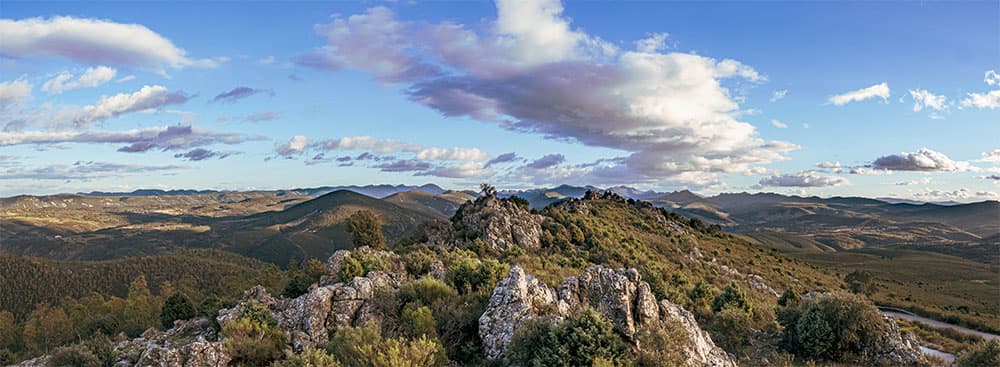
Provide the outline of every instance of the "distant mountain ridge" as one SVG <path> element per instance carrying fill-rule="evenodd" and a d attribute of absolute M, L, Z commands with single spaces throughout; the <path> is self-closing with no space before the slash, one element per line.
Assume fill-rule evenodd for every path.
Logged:
<path fill-rule="evenodd" d="M 319 196 L 339 190 L 346 190 L 377 198 L 383 198 L 397 193 L 416 190 L 425 192 L 434 195 L 438 195 L 448 191 L 434 184 L 428 184 L 418 186 L 400 184 L 396 185 L 385 184 L 371 185 L 324 186 L 311 188 L 299 188 L 284 190 L 255 190 L 265 192 L 274 192 L 281 196 L 291 195 L 304 196 Z M 106 192 L 102 191 L 80 192 L 76 195 L 111 197 L 134 196 L 168 196 L 222 193 L 238 192 L 234 190 L 203 190 L 181 189 L 168 190 L 156 189 L 138 189 L 130 192 Z"/>

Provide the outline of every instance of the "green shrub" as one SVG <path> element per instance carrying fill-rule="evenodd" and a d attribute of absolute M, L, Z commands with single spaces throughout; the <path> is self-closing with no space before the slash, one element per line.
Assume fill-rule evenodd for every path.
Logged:
<path fill-rule="evenodd" d="M 414 302 L 418 302 L 423 305 L 431 306 L 442 300 L 448 300 L 454 298 L 458 293 L 447 284 L 437 279 L 430 277 L 424 277 L 400 288 L 400 298 L 405 303 Z"/>
<path fill-rule="evenodd" d="M 668 367 L 686 365 L 686 359 L 683 349 L 689 342 L 687 333 L 683 327 L 675 322 L 663 321 L 656 321 L 647 323 L 639 328 L 636 337 L 639 348 L 636 358 L 637 365 L 643 367 Z"/>
<path fill-rule="evenodd" d="M 232 364 L 247 366 L 266 366 L 276 359 L 281 356 L 282 350 L 286 341 L 286 335 L 277 327 L 277 323 L 267 308 L 254 301 L 250 301 L 243 309 L 240 316 L 223 324 L 221 332 L 224 337 L 223 345 L 226 351 L 232 358 Z"/>
<path fill-rule="evenodd" d="M 461 257 L 447 268 L 446 274 L 446 278 L 459 292 L 464 294 L 476 291 L 483 288 L 490 289 L 494 288 L 497 282 L 505 276 L 509 270 L 508 266 L 493 259 L 485 259 L 481 260 L 471 257 Z"/>
<path fill-rule="evenodd" d="M 712 309 L 716 314 L 726 308 L 733 308 L 744 312 L 748 315 L 753 315 L 753 307 L 751 301 L 743 289 L 738 286 L 735 282 L 731 282 L 723 291 L 720 295 L 715 298 L 712 303 Z"/>
<path fill-rule="evenodd" d="M 347 328 L 338 330 L 328 345 L 327 350 L 333 355 L 346 367 L 423 367 L 442 366 L 446 365 L 447 360 L 440 342 L 435 339 L 430 339 L 424 336 L 414 340 L 407 340 L 399 338 L 383 338 L 377 325 L 370 323 L 362 327 Z"/>
<path fill-rule="evenodd" d="M 515 332 L 507 351 L 508 358 L 514 365 L 525 366 L 592 366 L 597 361 L 610 362 L 616 365 L 631 365 L 628 348 L 619 335 L 615 333 L 610 322 L 604 319 L 595 311 L 588 308 L 557 324 L 552 324 L 542 320 L 529 321 Z"/>
<path fill-rule="evenodd" d="M 400 316 L 400 324 L 404 329 L 408 335 L 415 337 L 424 336 L 436 337 L 436 331 L 437 323 L 430 309 L 426 306 L 413 307 L 412 304 L 405 308 Z"/>
<path fill-rule="evenodd" d="M 864 295 L 869 297 L 873 295 L 877 289 L 877 285 L 871 272 L 857 270 L 848 274 L 844 279 L 852 293 Z"/>
<path fill-rule="evenodd" d="M 995 340 L 984 341 L 978 344 L 969 350 L 959 354 L 956 359 L 956 365 L 959 367 L 991 367 L 1000 366 L 1000 340 Z"/>
<path fill-rule="evenodd" d="M 81 344 L 74 344 L 74 345 L 59 347 L 53 352 L 47 366 L 54 367 L 103 367 L 103 363 L 98 356 Z"/>
<path fill-rule="evenodd" d="M 709 322 L 708 331 L 710 331 L 713 340 L 726 351 L 733 352 L 740 351 L 750 344 L 750 337 L 749 332 L 751 328 L 749 314 L 744 310 L 733 305 L 727 305 L 721 310 L 715 313 Z"/>
<path fill-rule="evenodd" d="M 271 367 L 341 367 L 340 363 L 332 356 L 321 350 L 305 350 L 307 351 L 300 352 L 285 360 L 272 362 Z"/>
<path fill-rule="evenodd" d="M 162 308 L 160 316 L 161 326 L 165 329 L 171 328 L 176 320 L 187 320 L 195 317 L 196 313 L 194 308 L 189 299 L 180 292 L 175 292 L 166 300 Z"/>
<path fill-rule="evenodd" d="M 796 304 L 785 308 L 779 311 L 779 321 L 785 329 L 785 339 L 792 352 L 807 359 L 841 361 L 847 361 L 862 355 L 866 347 L 883 343 L 882 334 L 885 325 L 881 315 L 871 302 L 861 296 L 847 293 L 828 293 L 805 298 Z"/>
<path fill-rule="evenodd" d="M 355 277 L 364 276 L 364 269 L 361 264 L 358 260 L 351 256 L 347 256 L 344 261 L 338 273 L 338 278 L 340 282 L 346 283 L 351 281 Z"/>

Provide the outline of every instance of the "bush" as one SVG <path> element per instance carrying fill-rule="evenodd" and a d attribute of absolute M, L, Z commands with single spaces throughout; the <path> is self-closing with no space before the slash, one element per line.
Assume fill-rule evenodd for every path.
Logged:
<path fill-rule="evenodd" d="M 751 330 L 749 314 L 744 310 L 732 305 L 729 305 L 713 315 L 710 321 L 708 328 L 714 341 L 725 350 L 734 353 L 743 350 L 750 342 L 750 330 Z"/>
<path fill-rule="evenodd" d="M 1000 341 L 995 340 L 984 341 L 978 344 L 969 350 L 959 354 L 956 360 L 957 367 L 977 367 L 1000 366 Z"/>
<path fill-rule="evenodd" d="M 530 321 L 514 332 L 507 352 L 508 358 L 514 365 L 525 366 L 590 366 L 598 362 L 613 363 L 613 365 L 629 365 L 631 361 L 628 348 L 619 335 L 614 332 L 611 323 L 603 318 L 595 311 L 588 308 L 560 323 L 554 325 L 543 320 Z"/>
<path fill-rule="evenodd" d="M 687 333 L 683 327 L 675 322 L 661 321 L 654 321 L 640 327 L 635 337 L 639 348 L 636 358 L 637 365 L 643 367 L 657 367 L 680 366 L 686 364 L 686 358 L 683 349 L 689 342 Z"/>
<path fill-rule="evenodd" d="M 375 249 L 384 249 L 386 245 L 385 239 L 381 229 L 382 223 L 380 219 L 370 210 L 359 210 L 350 216 L 347 221 L 347 232 L 351 235 L 352 241 L 355 247 L 369 246 Z"/>
<path fill-rule="evenodd" d="M 359 261 L 352 256 L 347 256 L 344 261 L 338 273 L 338 278 L 340 282 L 346 283 L 351 281 L 355 277 L 364 276 L 364 269 Z"/>
<path fill-rule="evenodd" d="M 785 329 L 785 340 L 793 353 L 808 359 L 842 361 L 849 361 L 851 357 L 861 356 L 867 347 L 882 343 L 882 331 L 885 326 L 882 316 L 870 301 L 860 296 L 846 293 L 828 293 L 806 298 L 795 304 L 786 307 L 779 311 L 779 321 Z"/>
<path fill-rule="evenodd" d="M 414 302 L 418 302 L 423 305 L 431 306 L 435 305 L 439 301 L 452 299 L 456 296 L 457 292 L 445 283 L 437 279 L 430 277 L 424 277 L 400 288 L 400 298 L 405 303 Z"/>
<path fill-rule="evenodd" d="M 712 309 L 716 314 L 726 308 L 733 308 L 745 312 L 748 316 L 753 314 L 753 309 L 751 301 L 747 295 L 735 282 L 731 282 L 723 291 L 720 295 L 715 298 L 712 303 Z"/>
<path fill-rule="evenodd" d="M 426 306 L 413 307 L 412 304 L 403 310 L 399 320 L 406 333 L 412 337 L 427 336 L 435 337 L 437 324 L 435 319 L 430 309 Z"/>
<path fill-rule="evenodd" d="M 439 341 L 423 336 L 414 340 L 406 340 L 398 338 L 383 338 L 377 325 L 370 323 L 362 327 L 347 328 L 339 330 L 333 337 L 328 345 L 327 350 L 333 355 L 346 367 L 423 367 L 442 366 L 446 364 L 447 360 L 444 356 L 444 351 Z"/>
<path fill-rule="evenodd" d="M 496 283 L 506 275 L 509 270 L 506 265 L 500 263 L 496 260 L 492 259 L 488 259 L 480 260 L 475 258 L 463 256 L 448 267 L 446 273 L 446 278 L 460 293 L 464 294 L 476 291 L 485 288 L 491 289 L 495 287 Z"/>
<path fill-rule="evenodd" d="M 276 359 L 281 356 L 282 350 L 286 341 L 286 336 L 277 326 L 277 322 L 265 307 L 254 301 L 250 301 L 244 307 L 239 317 L 223 324 L 221 333 L 224 337 L 224 348 L 231 357 L 233 365 L 252 366 L 266 366 Z"/>
<path fill-rule="evenodd" d="M 340 363 L 335 358 L 321 350 L 308 350 L 296 354 L 288 359 L 272 363 L 271 367 L 340 367 Z"/>
<path fill-rule="evenodd" d="M 102 361 L 91 351 L 81 344 L 76 344 L 68 346 L 60 347 L 53 352 L 47 366 L 54 367 L 103 367 Z"/>
<path fill-rule="evenodd" d="M 869 297 L 873 295 L 877 289 L 877 286 L 871 272 L 856 270 L 847 275 L 844 280 L 848 285 L 852 293 L 864 295 Z"/>
<path fill-rule="evenodd" d="M 171 328 L 176 320 L 187 320 L 195 317 L 196 313 L 193 306 L 186 296 L 179 292 L 175 292 L 164 303 L 160 316 L 161 325 L 165 329 Z"/>

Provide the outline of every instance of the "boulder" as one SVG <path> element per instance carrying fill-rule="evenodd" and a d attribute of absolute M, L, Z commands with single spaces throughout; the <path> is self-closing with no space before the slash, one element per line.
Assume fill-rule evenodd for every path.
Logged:
<path fill-rule="evenodd" d="M 528 250 L 540 248 L 540 244 L 542 216 L 531 214 L 528 209 L 519 205 L 513 201 L 499 198 L 494 195 L 483 195 L 475 200 L 464 203 L 458 210 L 452 219 L 452 238 L 449 245 L 472 238 L 478 238 L 493 252 L 501 253 L 515 247 Z"/>

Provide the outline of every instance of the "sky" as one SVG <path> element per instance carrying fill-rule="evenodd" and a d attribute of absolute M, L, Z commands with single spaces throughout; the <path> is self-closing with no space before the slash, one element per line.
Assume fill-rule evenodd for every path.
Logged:
<path fill-rule="evenodd" d="M 929 201 L 981 201 L 1000 197 L 1000 2 L 763 2 L 561 2 L 554 0 L 505 0 L 450 2 L 33 2 L 3 1 L 0 14 L 0 196 L 93 191 L 129 191 L 141 188 L 247 190 L 345 185 L 435 183 L 447 188 L 470 189 L 485 181 L 507 190 L 570 185 L 625 186 L 662 191 L 687 189 L 704 194 L 748 191 L 802 195 L 892 197 Z"/>

